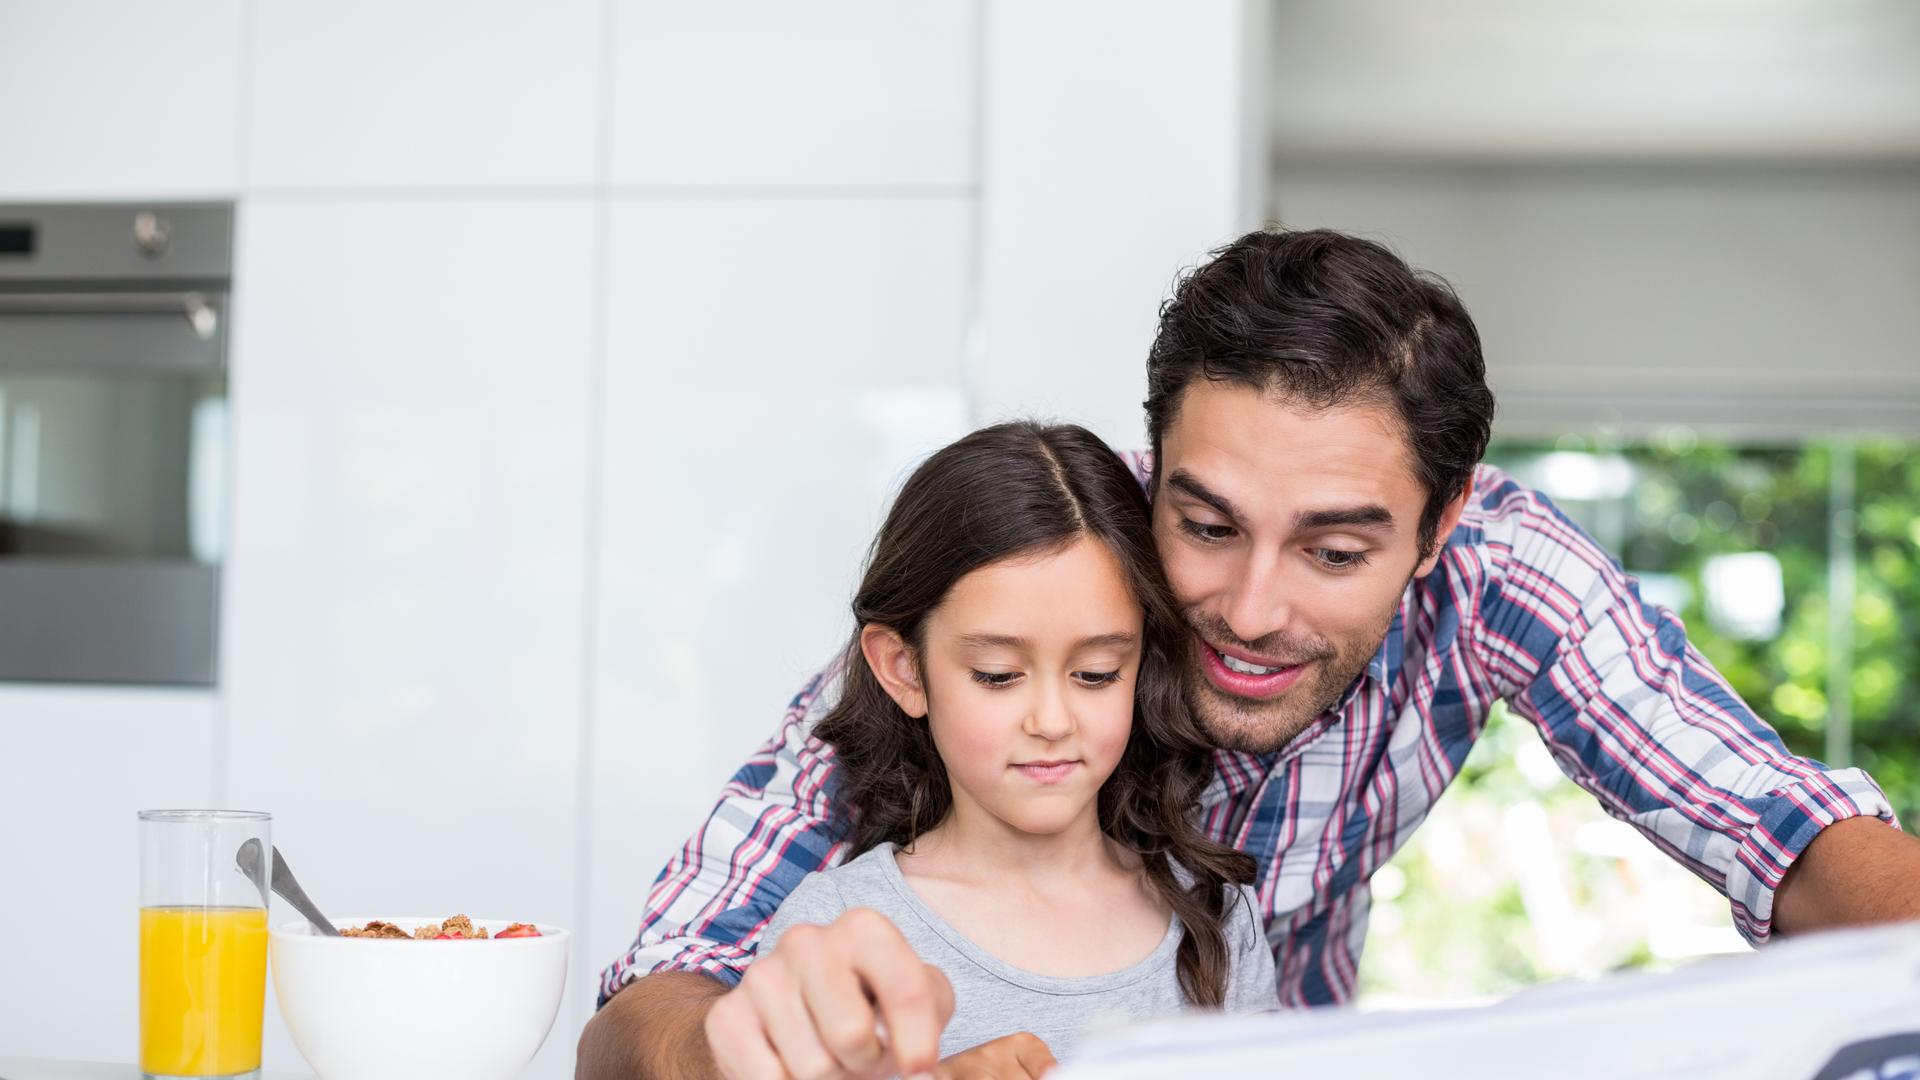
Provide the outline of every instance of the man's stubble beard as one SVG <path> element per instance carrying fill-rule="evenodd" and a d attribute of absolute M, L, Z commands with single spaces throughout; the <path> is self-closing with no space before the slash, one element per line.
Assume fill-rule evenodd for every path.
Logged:
<path fill-rule="evenodd" d="M 1310 678 L 1273 699 L 1255 700 L 1227 694 L 1210 681 L 1198 650 L 1206 646 L 1192 639 L 1183 667 L 1183 691 L 1190 710 L 1208 740 L 1220 749 L 1257 754 L 1275 752 L 1287 745 L 1338 701 L 1377 653 L 1399 608 L 1397 603 L 1387 611 L 1373 631 L 1344 649 L 1320 636 L 1297 640 L 1277 633 L 1252 642 L 1241 642 L 1221 618 L 1190 608 L 1182 612 L 1191 629 L 1205 640 L 1241 647 L 1261 656 L 1294 663 L 1316 663 Z"/>

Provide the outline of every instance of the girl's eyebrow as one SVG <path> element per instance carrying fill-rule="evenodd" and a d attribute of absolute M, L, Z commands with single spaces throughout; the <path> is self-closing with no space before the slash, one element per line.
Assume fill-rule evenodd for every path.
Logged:
<path fill-rule="evenodd" d="M 976 632 L 959 635 L 956 642 L 963 647 L 983 648 L 1000 647 L 1028 650 L 1033 646 L 1029 639 L 1019 636 Z M 1130 646 L 1138 640 L 1138 635 L 1131 632 L 1115 632 L 1081 638 L 1074 642 L 1074 649 Z"/>

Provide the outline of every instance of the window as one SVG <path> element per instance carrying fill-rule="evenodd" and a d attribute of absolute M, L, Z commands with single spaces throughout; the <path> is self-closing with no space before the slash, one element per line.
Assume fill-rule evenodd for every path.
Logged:
<path fill-rule="evenodd" d="M 1825 440 L 1742 446 L 1704 440 L 1690 428 L 1673 425 L 1627 441 L 1606 428 L 1557 438 L 1499 441 L 1487 459 L 1551 498 L 1640 578 L 1642 597 L 1680 613 L 1692 642 L 1797 755 L 1865 767 L 1886 790 L 1907 829 L 1920 829 L 1920 459 L 1920 445 L 1902 439 Z M 1539 979 L 1676 963 L 1691 956 L 1746 949 L 1731 926 L 1725 901 L 1562 777 L 1529 724 L 1500 710 L 1451 789 L 1407 848 L 1374 878 L 1375 913 L 1362 970 L 1363 999 L 1385 1006 L 1410 996 L 1460 999 L 1505 993 Z"/>

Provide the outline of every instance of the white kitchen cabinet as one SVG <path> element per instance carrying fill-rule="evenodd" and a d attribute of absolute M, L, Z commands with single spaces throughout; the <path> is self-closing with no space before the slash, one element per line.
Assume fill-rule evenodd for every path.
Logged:
<path fill-rule="evenodd" d="M 319 4 L 261 0 L 256 7 L 244 177 L 253 189 L 546 187 L 590 184 L 594 178 L 602 7 L 594 0 L 544 0 L 540 3 L 466 2 L 459 0 L 344 0 Z"/>
<path fill-rule="evenodd" d="M 163 4 L 137 0 L 12 0 L 0 6 L 0 184 L 0 200 L 230 198 L 235 186 L 242 69 L 242 0 L 178 0 Z"/>
<path fill-rule="evenodd" d="M 340 916 L 442 912 L 573 925 L 577 740 L 580 731 L 593 208 L 586 201 L 259 203 L 243 208 L 233 370 L 235 493 L 223 670 L 231 745 L 230 802 L 273 809 L 276 840 L 322 909 Z M 553 1045 L 572 1057 L 565 1024 Z"/>
<path fill-rule="evenodd" d="M 219 707 L 215 695 L 205 691 L 0 685 L 0 852 L 0 922 L 16 930 L 0 938 L 0 1042 L 10 1056 L 135 1061 L 138 1024 L 137 950 L 140 867 L 136 812 L 145 809 L 205 806 L 210 801 Z"/>
<path fill-rule="evenodd" d="M 1229 0 L 1174 5 L 1145 0 L 1036 0 L 993 6 L 987 25 L 982 196 L 982 315 L 986 334 L 977 390 L 982 418 L 1036 411 L 1082 422 L 1119 447 L 1144 443 L 1145 362 L 1160 305 L 1178 272 L 1248 226 L 1241 214 L 1242 2 Z"/>
<path fill-rule="evenodd" d="M 798 5 L 771 0 L 723 0 L 694 4 L 663 0 L 622 0 L 617 17 L 613 177 L 615 185 L 704 186 L 762 188 L 803 185 L 965 185 L 972 184 L 977 0 L 935 0 L 906 4 L 882 0 L 833 0 Z"/>
<path fill-rule="evenodd" d="M 887 496 L 908 464 L 968 429 L 961 369 L 970 206 L 962 199 L 786 199 L 626 200 L 615 205 L 599 554 L 593 853 L 593 954 L 603 966 L 631 943 L 647 886 L 709 808 L 723 781 L 772 733 L 789 698 L 844 640 L 851 589 Z"/>

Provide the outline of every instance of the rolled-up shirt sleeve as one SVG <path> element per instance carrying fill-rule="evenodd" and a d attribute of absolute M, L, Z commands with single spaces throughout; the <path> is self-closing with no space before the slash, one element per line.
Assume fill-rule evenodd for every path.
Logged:
<path fill-rule="evenodd" d="M 698 971 L 735 985 L 752 961 L 762 931 L 784 899 L 810 873 L 839 863 L 846 847 L 835 839 L 830 814 L 831 748 L 811 736 L 812 729 L 831 707 L 839 678 L 837 664 L 813 678 L 789 706 L 777 732 L 727 783 L 707 820 L 666 866 L 649 890 L 635 943 L 602 974 L 599 996 L 602 1005 L 631 980 L 662 970 Z"/>
<path fill-rule="evenodd" d="M 1756 946 L 1770 937 L 1774 893 L 1787 869 L 1821 829 L 1844 818 L 1870 815 L 1895 824 L 1891 803 L 1875 782 L 1860 769 L 1834 769 L 1788 752 L 1778 735 L 1745 704 L 1708 660 L 1688 643 L 1684 625 L 1672 612 L 1641 599 L 1637 583 L 1543 497 L 1512 486 L 1502 494 L 1521 503 L 1491 528 L 1478 611 L 1480 657 L 1515 711 L 1534 722 L 1562 770 L 1600 803 L 1728 897 L 1735 927 Z"/>

